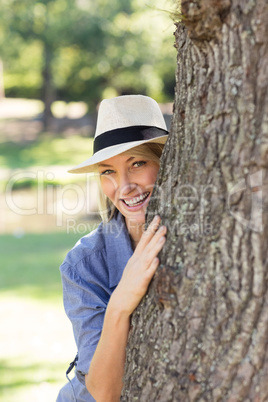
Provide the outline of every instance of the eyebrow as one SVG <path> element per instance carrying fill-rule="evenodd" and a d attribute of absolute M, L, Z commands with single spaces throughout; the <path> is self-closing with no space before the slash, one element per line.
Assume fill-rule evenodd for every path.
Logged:
<path fill-rule="evenodd" d="M 101 163 L 97 165 L 100 167 L 111 167 L 112 165 Z"/>
<path fill-rule="evenodd" d="M 111 167 L 114 165 L 111 165 L 103 163 L 99 163 L 98 166 L 101 167 Z M 129 162 L 135 158 L 136 157 L 131 156 L 126 162 Z"/>

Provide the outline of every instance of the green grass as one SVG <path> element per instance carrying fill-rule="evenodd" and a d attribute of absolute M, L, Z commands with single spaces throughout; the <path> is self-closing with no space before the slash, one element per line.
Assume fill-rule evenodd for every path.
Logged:
<path fill-rule="evenodd" d="M 7 402 L 42 402 L 55 401 L 58 391 L 66 383 L 65 372 L 69 363 L 74 358 L 76 351 L 71 326 L 64 312 L 62 302 L 62 291 L 59 270 L 59 266 L 67 252 L 75 244 L 79 236 L 72 234 L 60 233 L 56 234 L 27 234 L 21 238 L 16 238 L 10 235 L 0 235 L 1 266 L 0 273 L 0 319 L 1 323 L 0 340 L 0 400 Z"/>
<path fill-rule="evenodd" d="M 1 324 L 0 339 L 0 401 L 9 402 L 55 402 L 59 389 L 66 383 L 65 372 L 76 353 L 76 348 L 73 337 L 71 325 L 65 314 L 62 301 L 62 288 L 59 267 L 66 254 L 76 242 L 80 236 L 79 234 L 68 234 L 59 232 L 48 234 L 26 234 L 19 238 L 9 235 L 0 235 L 0 320 Z M 10 142 L 0 142 L 0 163 L 1 169 L 23 169 L 28 170 L 35 167 L 50 167 L 53 172 L 53 165 L 60 166 L 73 166 L 88 158 L 92 152 L 92 139 L 76 136 L 65 138 L 42 134 L 36 141 L 24 143 Z M 28 188 L 37 184 L 30 180 L 25 180 L 17 185 Z M 0 183 L 0 190 L 5 188 L 9 173 L 8 170 Z M 76 181 L 80 178 L 70 174 L 68 180 Z M 59 175 L 59 179 L 65 182 L 66 178 Z"/>
<path fill-rule="evenodd" d="M 22 169 L 34 166 L 65 165 L 75 165 L 80 163 L 92 155 L 93 139 L 79 136 L 75 136 L 64 138 L 42 134 L 33 142 L 20 144 L 15 142 L 4 142 L 0 143 L 0 165 L 2 168 L 17 169 Z"/>
<path fill-rule="evenodd" d="M 0 252 L 1 258 L 0 285 L 0 292 L 13 292 L 24 297 L 32 297 L 42 299 L 53 299 L 61 296 L 61 286 L 59 272 L 59 266 L 67 252 L 75 243 L 78 239 L 79 235 L 60 233 L 53 233 L 51 234 L 27 234 L 20 238 L 17 238 L 10 235 L 4 235 L 0 236 Z"/>

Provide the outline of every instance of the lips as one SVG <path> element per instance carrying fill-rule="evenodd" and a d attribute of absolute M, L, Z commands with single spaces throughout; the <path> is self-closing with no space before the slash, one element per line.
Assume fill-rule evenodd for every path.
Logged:
<path fill-rule="evenodd" d="M 134 197 L 130 199 L 120 199 L 129 207 L 133 207 L 137 206 L 141 204 L 147 199 L 150 194 L 150 192 L 146 192 L 136 197 Z"/>

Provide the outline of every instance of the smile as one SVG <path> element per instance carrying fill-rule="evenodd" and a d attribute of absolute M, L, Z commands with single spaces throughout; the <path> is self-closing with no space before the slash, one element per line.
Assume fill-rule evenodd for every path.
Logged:
<path fill-rule="evenodd" d="M 125 200 L 127 199 L 122 199 L 122 200 L 126 205 L 131 207 L 136 206 L 137 206 L 143 203 L 145 199 L 147 199 L 150 194 L 150 192 L 146 192 L 137 197 L 131 198 L 133 199 Z"/>

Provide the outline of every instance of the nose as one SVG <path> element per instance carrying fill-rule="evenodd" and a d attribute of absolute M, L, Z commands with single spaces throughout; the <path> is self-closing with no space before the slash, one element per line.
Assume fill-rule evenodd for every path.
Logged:
<path fill-rule="evenodd" d="M 132 182 L 130 175 L 129 176 L 128 172 L 122 172 L 119 177 L 118 180 L 118 189 L 120 196 L 124 196 L 129 195 L 132 191 L 132 190 L 136 188 L 136 184 Z"/>

